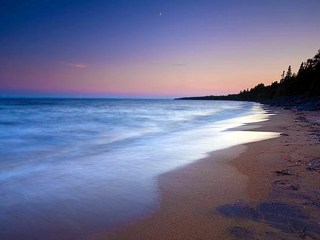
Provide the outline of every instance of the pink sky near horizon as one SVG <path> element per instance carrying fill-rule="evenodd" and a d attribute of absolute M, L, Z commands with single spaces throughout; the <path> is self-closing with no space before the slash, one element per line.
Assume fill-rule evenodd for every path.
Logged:
<path fill-rule="evenodd" d="M 276 53 L 273 52 L 274 58 L 267 58 L 266 55 L 271 54 L 271 50 L 267 49 L 263 52 L 242 49 L 242 53 L 235 54 L 231 56 L 198 56 L 176 59 L 176 57 L 159 59 L 151 61 L 126 63 L 116 66 L 104 65 L 103 63 L 95 64 L 89 64 L 85 67 L 77 67 L 65 65 L 58 63 L 49 67 L 44 71 L 38 71 L 36 67 L 29 67 L 25 70 L 8 72 L 7 74 L 10 79 L 10 84 L 14 83 L 15 88 L 26 91 L 30 90 L 43 91 L 49 94 L 54 93 L 65 92 L 77 94 L 97 94 L 101 96 L 105 95 L 140 97 L 148 96 L 167 97 L 174 97 L 208 95 L 222 95 L 232 93 L 237 93 L 241 90 L 252 87 L 259 83 L 269 84 L 274 81 L 278 81 L 283 70 L 286 70 L 289 64 L 291 64 L 295 73 L 301 62 L 314 55 L 313 49 L 304 49 L 303 51 L 291 54 L 285 51 Z M 20 81 L 21 74 L 28 83 L 26 87 L 24 81 Z M 296 62 L 291 60 L 296 58 Z M 9 84 L 7 89 L 11 89 Z M 49 77 L 50 81 L 46 81 Z"/>

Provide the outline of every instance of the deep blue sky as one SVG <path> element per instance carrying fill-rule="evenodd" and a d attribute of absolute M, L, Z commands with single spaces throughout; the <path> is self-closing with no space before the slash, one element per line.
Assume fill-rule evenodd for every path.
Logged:
<path fill-rule="evenodd" d="M 295 70 L 301 62 L 314 55 L 320 46 L 320 1 L 316 0 L 297 1 L 293 0 L 265 1 L 130 1 L 91 1 L 29 0 L 0 1 L 0 96 L 48 96 L 159 97 L 193 95 L 220 94 L 235 92 L 262 82 L 267 84 L 278 79 L 282 71 L 291 63 Z"/>

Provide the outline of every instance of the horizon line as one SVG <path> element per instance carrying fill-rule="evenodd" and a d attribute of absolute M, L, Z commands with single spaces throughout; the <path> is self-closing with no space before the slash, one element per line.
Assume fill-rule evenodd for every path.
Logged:
<path fill-rule="evenodd" d="M 0 99 L 62 99 L 60 100 L 66 99 L 64 100 L 71 99 L 69 100 L 76 99 L 84 99 L 93 100 L 97 99 L 104 100 L 173 100 L 176 98 L 156 98 L 138 97 L 41 97 L 33 96 L 35 97 L 29 96 L 25 96 L 13 97 L 15 96 L 6 97 L 0 96 Z"/>

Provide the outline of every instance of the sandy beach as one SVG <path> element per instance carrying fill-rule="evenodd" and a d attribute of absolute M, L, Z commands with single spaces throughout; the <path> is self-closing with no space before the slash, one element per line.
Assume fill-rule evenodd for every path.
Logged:
<path fill-rule="evenodd" d="M 320 139 L 319 112 L 300 112 L 277 109 L 269 109 L 270 113 L 274 113 L 267 122 L 245 125 L 241 130 L 277 132 L 281 133 L 280 137 L 230 148 L 214 152 L 208 157 L 163 175 L 158 178 L 161 198 L 159 209 L 151 216 L 143 219 L 137 223 L 129 223 L 107 235 L 103 234 L 97 239 L 301 239 L 320 239 Z"/>

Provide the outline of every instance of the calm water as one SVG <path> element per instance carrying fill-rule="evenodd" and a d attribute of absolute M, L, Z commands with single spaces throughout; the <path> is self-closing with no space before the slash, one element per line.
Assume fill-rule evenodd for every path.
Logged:
<path fill-rule="evenodd" d="M 275 137 L 276 133 L 224 131 L 246 123 L 266 120 L 267 115 L 260 105 L 254 103 L 214 101 L 133 100 L 1 100 L 0 102 L 0 239 L 87 239 L 98 232 L 107 230 L 118 224 L 154 212 L 158 205 L 158 196 L 157 177 L 163 173 L 205 157 L 208 152 L 243 143 Z"/>

